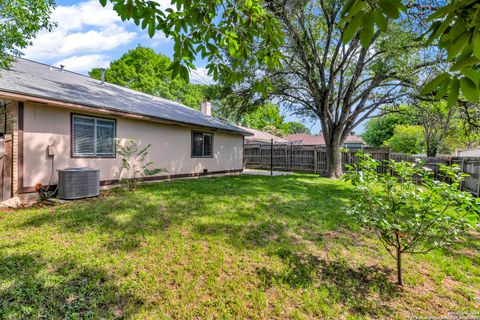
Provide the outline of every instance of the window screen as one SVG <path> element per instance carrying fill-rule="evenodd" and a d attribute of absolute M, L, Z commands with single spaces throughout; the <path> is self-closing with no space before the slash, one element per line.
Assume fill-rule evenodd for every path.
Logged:
<path fill-rule="evenodd" d="M 197 132 L 193 131 L 192 134 L 192 157 L 213 157 L 213 133 Z"/>
<path fill-rule="evenodd" d="M 72 135 L 73 156 L 87 156 L 110 157 L 115 156 L 115 120 L 103 119 L 91 117 L 74 115 L 72 121 Z"/>

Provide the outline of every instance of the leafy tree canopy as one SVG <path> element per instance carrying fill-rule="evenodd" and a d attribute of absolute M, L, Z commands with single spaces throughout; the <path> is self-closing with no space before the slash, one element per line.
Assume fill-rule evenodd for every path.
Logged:
<path fill-rule="evenodd" d="M 268 132 L 280 136 L 293 133 L 310 133 L 310 130 L 300 123 L 296 122 L 285 122 L 285 117 L 281 115 L 279 106 L 271 103 L 267 103 L 245 114 L 241 122 L 243 126 Z"/>
<path fill-rule="evenodd" d="M 415 125 L 397 125 L 395 127 L 393 136 L 388 140 L 385 143 L 386 146 L 390 147 L 393 152 L 405 153 L 412 154 L 419 154 L 423 152 L 425 147 L 425 143 L 423 129 L 421 126 Z"/>
<path fill-rule="evenodd" d="M 304 124 L 296 122 L 288 122 L 287 124 L 286 122 L 287 130 L 288 134 L 295 134 L 302 133 L 311 134 L 311 133 L 310 129 L 305 126 Z"/>
<path fill-rule="evenodd" d="M 17 55 L 21 54 L 21 49 L 26 47 L 31 44 L 31 39 L 35 37 L 38 32 L 43 29 L 51 30 L 56 25 L 49 21 L 50 15 L 55 5 L 54 0 L 5 0 L 0 2 L 0 67 L 7 67 L 11 59 L 11 55 Z"/>
<path fill-rule="evenodd" d="M 411 105 L 405 111 L 407 116 L 413 119 L 423 128 L 425 148 L 425 153 L 430 157 L 435 157 L 440 150 L 448 132 L 452 125 L 453 120 L 457 110 L 457 104 L 449 105 L 444 99 L 439 101 L 417 101 Z"/>
<path fill-rule="evenodd" d="M 469 101 L 474 102 L 478 100 L 480 91 L 480 12 L 480 2 L 473 0 L 442 1 L 438 4 L 420 0 L 410 1 L 390 0 L 377 0 L 373 1 L 361 0 L 350 0 L 343 11 L 343 22 L 347 25 L 348 35 L 344 40 L 349 42 L 357 31 L 365 39 L 369 39 L 378 31 L 385 32 L 389 26 L 389 21 L 401 18 L 402 12 L 408 15 L 423 15 L 429 27 L 418 39 L 428 45 L 433 43 L 442 51 L 446 52 L 445 61 L 450 63 L 449 71 L 438 74 L 424 86 L 421 93 L 425 95 L 435 92 L 437 96 L 449 95 L 449 105 L 454 105 L 461 91 Z"/>
<path fill-rule="evenodd" d="M 105 81 L 113 83 L 146 93 L 172 100 L 180 102 L 188 106 L 198 110 L 202 101 L 206 98 L 204 91 L 206 86 L 202 85 L 192 84 L 181 78 L 172 79 L 171 75 L 172 71 L 168 69 L 171 61 L 167 56 L 157 53 L 152 49 L 140 46 L 128 51 L 117 60 L 111 62 L 110 67 L 105 70 Z M 92 78 L 101 79 L 101 69 L 96 68 L 89 73 Z"/>
<path fill-rule="evenodd" d="M 364 133 L 363 131 L 362 137 L 369 146 L 376 147 L 381 147 L 385 141 L 389 140 L 394 134 L 395 126 L 403 124 L 412 124 L 412 120 L 403 114 L 399 113 L 385 113 L 371 119 L 366 123 Z"/>
<path fill-rule="evenodd" d="M 242 125 L 250 127 L 255 129 L 262 130 L 267 126 L 271 126 L 277 128 L 281 128 L 285 125 L 284 118 L 280 113 L 279 107 L 276 104 L 268 103 L 260 107 L 259 107 L 254 111 L 245 115 L 242 121 Z"/>
<path fill-rule="evenodd" d="M 210 63 L 206 66 L 215 79 L 222 77 L 235 81 L 242 80 L 242 74 L 234 72 L 234 68 L 228 67 L 222 51 L 225 47 L 232 58 L 236 59 L 232 62 L 235 67 L 237 60 L 249 61 L 252 67 L 257 64 L 267 65 L 273 67 L 279 65 L 281 54 L 277 49 L 284 39 L 280 35 L 277 22 L 272 15 L 265 10 L 265 2 L 261 0 L 247 0 L 243 1 L 229 0 L 197 0 L 193 1 L 179 0 L 171 0 L 173 8 L 162 9 L 158 1 L 138 0 L 110 0 L 117 12 L 123 20 L 131 20 L 142 28 L 147 30 L 151 38 L 158 30 L 174 41 L 174 60 L 170 67 L 173 76 L 179 74 L 186 80 L 189 76 L 189 69 L 194 67 L 193 61 L 198 53 Z M 101 4 L 105 6 L 108 0 L 100 0 Z M 254 48 L 261 48 L 252 55 Z"/>

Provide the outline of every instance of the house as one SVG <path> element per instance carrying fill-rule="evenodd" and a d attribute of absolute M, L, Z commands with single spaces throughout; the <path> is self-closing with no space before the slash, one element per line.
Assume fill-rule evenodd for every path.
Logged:
<path fill-rule="evenodd" d="M 461 157 L 480 157 L 480 148 L 475 148 L 471 149 L 467 149 L 459 150 L 455 150 L 454 156 Z"/>
<path fill-rule="evenodd" d="M 245 144 L 271 144 L 273 138 L 273 143 L 276 144 L 285 144 L 289 143 L 289 141 L 283 138 L 274 135 L 270 133 L 250 128 L 240 126 L 244 131 L 248 132 L 252 135 L 250 136 L 246 136 L 245 139 Z"/>
<path fill-rule="evenodd" d="M 315 145 L 326 146 L 325 141 L 323 135 L 298 134 L 297 134 L 290 134 L 284 137 L 284 138 L 294 145 Z M 343 146 L 349 149 L 359 149 L 365 147 L 366 143 L 359 137 L 354 135 L 351 135 L 347 137 Z"/>
<path fill-rule="evenodd" d="M 130 137 L 134 138 L 141 147 L 151 143 L 149 157 L 157 168 L 164 168 L 169 172 L 147 178 L 151 180 L 219 174 L 233 174 L 242 172 L 243 150 L 244 139 L 249 133 L 240 128 L 210 116 L 211 105 L 202 104 L 203 113 L 174 102 L 94 79 L 58 68 L 16 57 L 10 69 L 0 71 L 0 107 L 2 116 L 0 128 L 4 152 L 0 157 L 3 163 L 0 187 L 3 200 L 12 197 L 27 198 L 35 194 L 35 186 L 39 184 L 48 185 L 57 170 L 72 167 L 88 167 L 100 169 L 101 186 L 118 183 L 118 173 L 121 167 L 121 159 L 117 154 L 115 141 L 123 142 Z"/>

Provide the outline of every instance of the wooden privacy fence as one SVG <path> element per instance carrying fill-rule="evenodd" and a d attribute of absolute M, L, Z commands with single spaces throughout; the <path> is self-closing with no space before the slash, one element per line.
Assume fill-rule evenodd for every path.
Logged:
<path fill-rule="evenodd" d="M 327 151 L 325 147 L 317 146 L 281 144 L 268 145 L 262 144 L 244 145 L 244 168 L 308 173 L 316 173 L 321 175 L 325 175 L 327 171 Z M 362 149 L 366 153 L 371 154 L 372 158 L 381 161 L 391 159 L 398 162 L 400 161 L 415 162 L 421 159 L 425 162 L 425 166 L 431 168 L 436 179 L 442 180 L 442 176 L 439 170 L 440 165 L 450 165 L 455 164 L 459 165 L 462 171 L 468 175 L 460 188 L 480 197 L 480 157 L 456 157 L 444 156 L 427 158 L 395 153 L 390 153 L 389 149 L 385 148 L 367 148 Z M 345 169 L 345 164 L 354 164 L 357 160 L 355 154 L 359 150 L 352 150 L 347 152 L 342 153 L 342 165 Z M 381 173 L 385 173 L 386 167 L 381 165 L 378 170 Z"/>
<path fill-rule="evenodd" d="M 8 199 L 11 197 L 12 169 L 12 154 L 13 152 L 11 135 L 7 135 L 7 137 L 0 138 L 0 202 Z"/>
<path fill-rule="evenodd" d="M 325 175 L 327 171 L 327 151 L 325 147 L 317 146 L 282 144 L 267 145 L 257 144 L 244 145 L 244 164 L 245 168 L 295 172 L 312 173 L 317 173 L 321 175 Z M 384 148 L 363 148 L 364 152 L 371 154 L 373 158 L 381 161 L 388 159 L 389 154 L 389 150 Z M 343 168 L 347 164 L 351 164 L 356 162 L 355 153 L 359 150 L 351 151 L 342 153 L 342 162 Z M 382 165 L 380 172 L 385 171 Z"/>
<path fill-rule="evenodd" d="M 433 172 L 435 179 L 442 180 L 442 175 L 438 168 L 442 165 L 450 165 L 455 164 L 459 166 L 462 172 L 468 175 L 462 183 L 461 189 L 470 192 L 480 198 L 480 157 L 457 157 L 449 156 L 427 157 L 417 157 L 409 155 L 396 153 L 391 153 L 390 158 L 398 162 L 400 161 L 415 162 L 420 160 L 424 161 L 424 166 L 430 168 Z"/>

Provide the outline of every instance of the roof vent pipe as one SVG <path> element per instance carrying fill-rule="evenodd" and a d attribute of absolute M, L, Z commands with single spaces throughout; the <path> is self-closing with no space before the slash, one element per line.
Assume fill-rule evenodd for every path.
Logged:
<path fill-rule="evenodd" d="M 212 106 L 210 102 L 206 101 L 207 102 L 202 102 L 201 107 L 201 112 L 206 115 L 209 116 L 211 116 L 212 110 Z"/>
<path fill-rule="evenodd" d="M 105 81 L 105 68 L 100 68 L 101 72 L 101 85 L 104 85 Z"/>
<path fill-rule="evenodd" d="M 63 64 L 61 65 L 60 66 L 60 71 L 63 72 L 65 67 Z"/>

